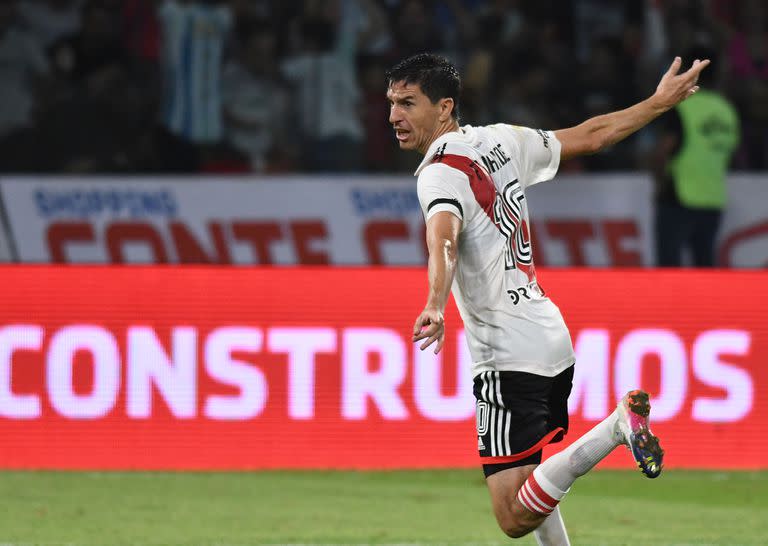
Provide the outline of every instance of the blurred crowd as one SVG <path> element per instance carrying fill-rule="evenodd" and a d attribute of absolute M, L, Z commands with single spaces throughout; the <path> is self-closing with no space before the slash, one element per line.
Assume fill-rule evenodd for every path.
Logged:
<path fill-rule="evenodd" d="M 619 109 L 651 94 L 671 59 L 694 47 L 707 46 L 716 54 L 712 68 L 717 86 L 736 104 L 742 121 L 742 136 L 733 167 L 744 170 L 768 169 L 768 4 L 762 0 L 3 0 L 0 4 L 0 172 L 78 173 L 215 172 L 397 172 L 411 169 L 419 158 L 398 152 L 387 118 L 385 70 L 403 57 L 422 51 L 440 52 L 458 64 L 465 80 L 460 111 L 462 122 L 476 124 L 499 121 L 553 129 L 575 124 L 593 115 Z M 571 171 L 644 169 L 657 137 L 653 126 L 606 152 L 566 164 Z"/>

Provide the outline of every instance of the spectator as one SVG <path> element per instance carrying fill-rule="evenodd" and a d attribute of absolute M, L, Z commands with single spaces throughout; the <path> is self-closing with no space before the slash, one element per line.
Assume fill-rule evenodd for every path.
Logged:
<path fill-rule="evenodd" d="M 287 88 L 281 84 L 276 56 L 277 38 L 267 22 L 263 22 L 244 27 L 244 45 L 238 58 L 231 61 L 224 67 L 222 88 L 227 138 L 237 149 L 248 156 L 252 170 L 260 173 L 269 169 L 270 154 L 277 150 L 284 150 L 288 144 L 287 129 L 289 97 Z"/>
<path fill-rule="evenodd" d="M 4 150 L 0 155 L 0 170 L 7 172 L 27 172 L 32 165 L 43 166 L 48 156 L 37 147 L 34 123 L 39 104 L 40 91 L 48 79 L 48 65 L 44 54 L 36 40 L 16 25 L 16 2 L 2 2 L 0 6 L 0 84 L 0 149 Z"/>
<path fill-rule="evenodd" d="M 768 168 L 768 103 L 768 10 L 763 2 L 747 0 L 740 4 L 740 24 L 734 29 L 727 47 L 728 63 L 730 67 L 727 80 L 729 91 L 743 115 L 743 153 L 746 164 L 753 168 Z"/>
<path fill-rule="evenodd" d="M 32 125 L 35 106 L 35 99 L 49 71 L 48 64 L 44 53 L 33 38 L 14 24 L 16 5 L 14 1 L 0 3 L 0 83 L 0 136 L 5 135 L 14 130 Z"/>
<path fill-rule="evenodd" d="M 713 81 L 705 70 L 698 79 L 702 89 L 667 114 L 667 127 L 659 142 L 654 165 L 654 177 L 657 183 L 656 230 L 657 264 L 661 266 L 679 266 L 683 264 L 683 251 L 688 248 L 692 252 L 693 264 L 699 267 L 711 267 L 715 265 L 715 241 L 726 199 L 726 174 L 728 166 L 739 139 L 739 120 L 735 109 L 725 97 L 712 87 Z M 686 62 L 696 59 L 711 59 L 714 65 L 717 61 L 716 52 L 709 48 L 695 48 L 685 56 Z"/>
<path fill-rule="evenodd" d="M 521 0 L 492 0 L 478 11 L 477 20 L 477 26 L 483 31 L 475 33 L 475 41 L 490 47 L 495 46 L 508 52 L 519 50 L 525 39 L 527 19 Z"/>
<path fill-rule="evenodd" d="M 664 70 L 667 57 L 669 53 L 666 22 L 661 4 L 658 0 L 643 0 L 642 48 L 638 56 L 638 88 L 642 90 L 642 94 L 649 94 L 653 91 L 650 87 L 656 80 L 655 76 Z"/>
<path fill-rule="evenodd" d="M 118 12 L 107 4 L 99 0 L 89 0 L 82 6 L 82 27 L 76 33 L 63 37 L 53 44 L 50 49 L 51 63 L 58 77 L 76 85 L 85 84 L 93 94 L 100 94 L 124 74 L 128 67 L 127 57 L 120 41 Z"/>
<path fill-rule="evenodd" d="M 60 39 L 51 46 L 49 52 L 59 83 L 55 96 L 49 99 L 45 114 L 38 127 L 39 141 L 47 148 L 51 169 L 69 172 L 125 172 L 137 168 L 132 159 L 139 137 L 150 122 L 153 100 L 150 90 L 135 75 L 131 61 L 122 46 L 121 33 L 120 8 L 117 3 L 100 0 L 88 0 L 83 4 L 81 13 L 82 27 L 78 32 Z"/>
<path fill-rule="evenodd" d="M 362 168 L 363 146 L 363 129 L 360 117 L 361 107 L 361 96 L 355 66 L 355 50 L 357 43 L 355 38 L 339 34 L 340 30 L 347 27 L 341 25 L 341 5 L 339 1 L 319 2 L 307 0 L 303 15 L 295 21 L 301 37 L 298 51 L 284 60 L 281 67 L 282 73 L 294 86 L 295 92 L 294 104 L 303 141 L 302 148 L 303 168 L 312 171 L 357 171 Z"/>
<path fill-rule="evenodd" d="M 193 169 L 278 171 L 309 170 L 411 170 L 417 162 L 409 155 L 391 154 L 391 139 L 380 133 L 381 103 L 372 98 L 381 66 L 419 51 L 441 52 L 454 59 L 465 74 L 461 118 L 475 124 L 498 118 L 535 126 L 568 126 L 585 117 L 630 104 L 637 93 L 645 94 L 668 58 L 704 39 L 724 55 L 723 62 L 711 69 L 741 114 L 742 138 L 733 162 L 736 169 L 768 168 L 768 8 L 763 0 L 640 0 L 364 0 L 13 0 L 0 2 L 0 137 L 5 136 L 0 168 L 56 169 L 69 157 L 83 157 L 108 145 L 97 161 L 76 161 L 78 168 L 178 171 Z M 659 132 L 656 125 L 610 152 L 569 162 L 565 169 L 587 171 L 631 168 L 655 150 Z M 255 20 L 268 22 L 271 44 L 261 44 L 270 74 L 256 75 L 262 69 L 248 61 L 256 42 L 244 33 Z M 41 153 L 41 129 L 72 132 L 56 136 Z M 271 131 L 246 126 L 266 114 Z M 489 100 L 489 90 L 499 89 L 505 100 Z M 556 85 L 552 74 L 563 75 L 570 85 Z M 291 140 L 281 137 L 281 127 L 293 127 Z M 275 105 L 286 91 L 290 94 L 285 107 Z M 33 149 L 26 154 L 17 151 L 31 143 Z"/>
<path fill-rule="evenodd" d="M 232 25 L 231 11 L 224 2 L 196 0 L 165 0 L 159 7 L 162 41 L 161 69 L 164 76 L 161 121 L 168 131 L 177 136 L 199 145 L 212 145 L 221 141 L 223 134 L 221 87 L 221 71 L 223 51 Z"/>
<path fill-rule="evenodd" d="M 82 0 L 21 0 L 18 4 L 18 11 L 20 23 L 24 28 L 35 40 L 41 48 L 46 48 L 65 35 L 71 35 L 80 28 L 80 13 Z"/>
<path fill-rule="evenodd" d="M 369 55 L 381 55 L 387 53 L 392 47 L 392 35 L 386 11 L 374 0 L 339 0 L 339 27 L 338 31 L 341 42 L 337 47 L 353 56 L 358 54 Z"/>
<path fill-rule="evenodd" d="M 587 62 L 582 66 L 579 85 L 582 116 L 587 118 L 623 108 L 635 101 L 634 91 L 632 83 L 634 74 L 631 58 L 623 54 L 619 38 L 606 37 L 596 40 L 590 47 L 591 53 Z M 584 164 L 591 170 L 619 170 L 631 164 L 635 139 L 634 135 L 604 152 L 582 158 Z"/>
<path fill-rule="evenodd" d="M 383 172 L 391 169 L 397 147 L 396 142 L 387 124 L 389 113 L 389 107 L 387 103 L 381 100 L 382 83 L 385 79 L 385 73 L 389 64 L 383 57 L 371 55 L 361 57 L 359 62 L 362 86 L 363 102 L 365 109 L 363 115 L 363 125 L 365 133 L 364 146 L 365 169 L 374 172 Z M 396 154 L 400 156 L 405 154 Z"/>
<path fill-rule="evenodd" d="M 148 104 L 146 106 L 150 112 L 150 120 L 144 130 L 149 130 L 156 119 L 161 99 L 162 87 L 160 68 L 161 31 L 158 13 L 158 6 L 161 0 L 124 0 L 121 9 L 121 41 L 126 56 L 130 62 L 135 81 L 142 83 Z"/>
<path fill-rule="evenodd" d="M 407 57 L 417 53 L 442 51 L 444 44 L 442 32 L 435 22 L 434 18 L 425 0 L 403 0 L 401 4 L 396 8 L 393 26 L 395 30 L 397 50 L 393 52 L 393 57 Z"/>
<path fill-rule="evenodd" d="M 124 0 L 122 7 L 122 37 L 125 50 L 129 53 L 132 58 L 145 65 L 158 63 L 160 55 L 161 32 L 157 9 L 160 0 Z"/>
<path fill-rule="evenodd" d="M 580 0 L 573 3 L 574 27 L 574 34 L 577 58 L 583 63 L 588 61 L 592 54 L 592 48 L 603 38 L 607 37 L 616 38 L 622 36 L 627 25 L 630 10 L 639 8 L 636 2 L 629 0 Z"/>
<path fill-rule="evenodd" d="M 432 4 L 432 17 L 436 20 L 441 32 L 446 49 L 455 56 L 459 56 L 467 45 L 476 42 L 478 31 L 483 28 L 477 24 L 477 19 L 474 15 L 487 5 L 488 0 L 434 0 Z"/>

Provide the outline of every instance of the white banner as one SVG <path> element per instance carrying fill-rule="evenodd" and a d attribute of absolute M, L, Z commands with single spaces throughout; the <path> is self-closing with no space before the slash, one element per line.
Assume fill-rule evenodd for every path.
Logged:
<path fill-rule="evenodd" d="M 728 194 L 729 203 L 723 218 L 719 236 L 717 260 L 719 264 L 726 267 L 768 268 L 768 174 L 750 176 L 746 175 L 733 176 L 729 179 Z"/>
<path fill-rule="evenodd" d="M 421 265 L 425 263 L 424 228 L 413 176 L 401 176 L 225 178 L 221 177 L 155 178 L 44 178 L 21 177 L 0 179 L 9 228 L 20 262 L 99 263 L 164 263 L 390 265 Z M 648 177 L 636 173 L 593 176 L 562 175 L 553 182 L 540 184 L 528 190 L 536 264 L 550 266 L 642 266 L 654 263 L 652 185 Z M 724 219 L 719 256 L 729 266 L 764 267 L 768 258 L 768 176 L 734 176 L 730 183 L 731 203 Z"/>
<path fill-rule="evenodd" d="M 9 223 L 5 211 L 5 207 L 2 199 L 2 195 L 0 192 L 0 263 L 14 262 L 14 255 L 9 236 Z"/>

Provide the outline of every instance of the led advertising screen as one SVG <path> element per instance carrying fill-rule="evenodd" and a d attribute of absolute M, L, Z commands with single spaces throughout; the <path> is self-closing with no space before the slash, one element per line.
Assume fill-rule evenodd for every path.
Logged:
<path fill-rule="evenodd" d="M 411 328 L 427 297 L 426 271 L 420 268 L 253 268 L 149 266 L 9 266 L 0 268 L 0 436 L 0 468 L 107 469 L 439 468 L 479 466 L 469 357 L 459 316 L 452 302 L 447 311 L 447 337 L 443 353 L 422 352 L 410 342 Z M 763 312 L 768 296 L 768 277 L 763 272 L 674 270 L 544 270 L 538 277 L 568 322 L 578 360 L 570 403 L 571 441 L 609 414 L 625 391 L 639 386 L 651 392 L 653 431 L 662 439 L 668 468 L 768 468 L 768 399 L 762 395 L 768 386 L 768 323 Z M 604 467 L 632 467 L 631 457 L 621 448 L 600 464 Z"/>

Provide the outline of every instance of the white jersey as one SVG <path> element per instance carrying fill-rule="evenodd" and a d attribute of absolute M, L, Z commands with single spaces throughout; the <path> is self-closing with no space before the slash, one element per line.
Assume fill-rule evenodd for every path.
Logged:
<path fill-rule="evenodd" d="M 426 220 L 441 210 L 451 212 L 463 221 L 458 240 L 458 263 L 452 291 L 463 320 L 473 364 L 473 375 L 491 370 L 520 371 L 553 377 L 573 364 L 575 359 L 569 332 L 559 310 L 538 285 L 532 255 L 528 211 L 524 190 L 529 186 L 553 178 L 559 165 L 560 144 L 552 132 L 500 124 L 483 127 L 464 126 L 461 130 L 443 135 L 432 144 L 417 171 L 419 200 Z"/>
<path fill-rule="evenodd" d="M 161 114 L 163 123 L 172 132 L 196 143 L 211 143 L 219 141 L 223 135 L 220 80 L 221 64 L 224 47 L 232 22 L 231 10 L 223 5 L 181 4 L 174 0 L 168 0 L 159 7 L 158 14 L 163 36 L 162 65 L 164 84 L 164 103 Z"/>

